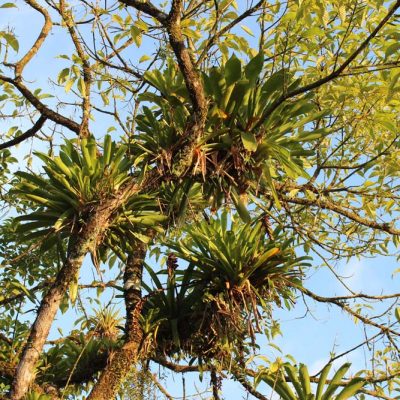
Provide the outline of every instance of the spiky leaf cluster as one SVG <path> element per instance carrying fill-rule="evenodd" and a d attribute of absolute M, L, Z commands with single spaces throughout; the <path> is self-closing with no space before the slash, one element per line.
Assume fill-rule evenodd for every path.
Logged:
<path fill-rule="evenodd" d="M 35 210 L 28 214 L 17 217 L 16 221 L 21 223 L 18 230 L 22 235 L 24 240 L 31 240 L 36 238 L 47 239 L 43 245 L 47 248 L 59 242 L 85 221 L 90 212 L 101 202 L 117 193 L 120 188 L 130 180 L 135 179 L 132 175 L 131 170 L 133 163 L 127 153 L 127 149 L 124 145 L 118 146 L 112 141 L 110 136 L 106 135 L 100 147 L 93 137 L 80 139 L 79 147 L 76 147 L 75 142 L 67 140 L 61 147 L 58 156 L 51 156 L 41 153 L 34 153 L 43 163 L 44 175 L 20 171 L 16 173 L 20 180 L 14 191 L 20 198 L 25 200 Z M 117 247 L 129 238 L 146 241 L 148 239 L 142 232 L 150 226 L 155 227 L 166 218 L 160 214 L 159 208 L 152 195 L 137 195 L 129 199 L 113 221 L 110 228 L 110 234 L 105 238 L 105 242 L 119 253 L 123 254 Z"/>
<path fill-rule="evenodd" d="M 367 384 L 367 379 L 357 376 L 344 382 L 342 381 L 345 375 L 348 371 L 351 365 L 350 363 L 346 363 L 339 367 L 331 379 L 328 381 L 328 375 L 332 366 L 331 362 L 326 365 L 319 375 L 315 393 L 312 390 L 312 386 L 309 373 L 307 367 L 302 363 L 298 367 L 288 363 L 284 363 L 281 373 L 271 373 L 261 372 L 256 378 L 256 385 L 261 381 L 266 383 L 279 395 L 282 400 L 342 400 L 346 400 L 354 395 Z M 339 393 L 335 395 L 339 388 Z"/>
<path fill-rule="evenodd" d="M 272 193 L 279 207 L 279 202 L 273 181 L 280 180 L 284 177 L 295 180 L 300 177 L 308 177 L 309 159 L 314 153 L 308 143 L 323 137 L 331 131 L 324 127 L 313 129 L 311 122 L 322 119 L 327 114 L 318 110 L 311 95 L 293 103 L 287 102 L 268 111 L 284 92 L 296 89 L 300 84 L 300 80 L 284 69 L 274 72 L 266 80 L 263 76 L 264 63 L 262 54 L 258 54 L 244 67 L 239 59 L 234 55 L 222 66 L 212 68 L 202 76 L 209 104 L 204 136 L 191 150 L 192 165 L 176 165 L 172 168 L 172 161 L 177 155 L 181 146 L 189 139 L 186 135 L 185 122 L 190 114 L 189 97 L 181 74 L 174 64 L 169 62 L 167 67 L 162 73 L 158 70 L 147 72 L 146 78 L 159 93 L 147 92 L 141 95 L 141 100 L 150 101 L 156 105 L 151 108 L 144 106 L 137 119 L 137 126 L 139 133 L 131 144 L 132 152 L 140 154 L 145 162 L 154 164 L 160 171 L 180 175 L 192 168 L 194 175 L 207 176 L 204 192 L 215 197 L 215 209 L 221 204 L 221 198 L 228 198 L 231 192 L 235 197 L 247 191 L 256 191 L 260 188 Z M 258 185 L 253 185 L 256 177 Z"/>
<path fill-rule="evenodd" d="M 289 307 L 294 300 L 294 288 L 301 284 L 301 267 L 309 266 L 305 261 L 306 257 L 297 257 L 294 252 L 291 241 L 285 239 L 277 229 L 274 233 L 274 241 L 268 236 L 261 222 L 245 223 L 238 218 L 230 220 L 228 212 L 224 211 L 214 218 L 194 223 L 185 229 L 184 237 L 176 241 L 166 241 L 170 254 L 166 272 L 168 276 L 166 289 L 157 274 L 149 267 L 147 269 L 152 279 L 155 290 L 145 285 L 150 294 L 145 306 L 145 314 L 142 321 L 145 333 L 153 334 L 153 338 L 162 351 L 167 352 L 183 351 L 189 354 L 202 356 L 220 354 L 229 355 L 232 344 L 239 345 L 248 339 L 252 339 L 256 331 L 268 322 L 273 303 Z M 176 264 L 170 261 L 172 255 L 189 263 L 188 267 L 182 270 L 176 268 Z"/>

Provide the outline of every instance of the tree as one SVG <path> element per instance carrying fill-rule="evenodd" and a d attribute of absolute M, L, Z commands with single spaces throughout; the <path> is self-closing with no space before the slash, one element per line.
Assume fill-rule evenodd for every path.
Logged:
<path fill-rule="evenodd" d="M 27 0 L 1 4 L 3 15 L 11 21 L 21 10 L 41 26 L 36 40 L 30 31 L 7 27 L 0 31 L 2 128 L 0 183 L 3 209 L 0 256 L 1 263 L 0 382 L 3 397 L 13 399 L 75 398 L 84 394 L 91 400 L 114 398 L 122 388 L 126 397 L 150 397 L 157 391 L 167 398 L 172 398 L 150 369 L 152 363 L 178 373 L 193 371 L 210 374 L 213 399 L 220 399 L 222 379 L 233 378 L 252 396 L 263 400 L 269 396 L 267 386 L 283 399 L 340 399 L 367 394 L 389 400 L 399 382 L 399 293 L 355 293 L 334 267 L 335 262 L 357 256 L 396 256 L 400 233 L 399 220 L 399 17 L 400 1 L 314 0 L 239 2 L 228 0 L 173 0 L 162 3 L 136 0 L 104 1 Z M 304 298 L 335 306 L 365 326 L 366 340 L 342 354 L 331 354 L 328 364 L 311 378 L 306 365 L 294 366 L 294 361 L 255 359 L 261 332 L 272 343 L 280 324 L 273 316 L 276 308 L 295 309 Z M 319 286 L 317 294 L 307 286 L 309 276 L 324 265 L 347 289 L 346 295 L 330 296 Z M 330 376 L 331 363 L 357 348 L 371 345 L 369 369 L 354 375 L 346 362 Z M 56 315 L 70 310 L 77 316 L 79 327 L 50 340 L 49 334 Z M 125 316 L 122 322 L 116 309 L 100 301 L 96 313 L 89 317 L 85 308 L 103 292 L 108 301 L 114 292 L 124 299 Z M 91 265 L 98 271 L 89 284 L 82 283 Z M 16 157 L 27 161 L 17 172 Z M 83 290 L 91 290 L 87 300 L 82 299 Z"/>

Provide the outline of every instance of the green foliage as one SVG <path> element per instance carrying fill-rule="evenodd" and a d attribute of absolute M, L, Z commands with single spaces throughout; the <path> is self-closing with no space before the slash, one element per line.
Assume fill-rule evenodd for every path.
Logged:
<path fill-rule="evenodd" d="M 270 315 L 272 303 L 282 306 L 283 302 L 289 309 L 294 300 L 294 289 L 301 284 L 302 268 L 309 266 L 305 261 L 309 257 L 296 257 L 291 240 L 286 240 L 278 229 L 273 232 L 274 241 L 268 236 L 261 222 L 245 223 L 236 218 L 230 219 L 230 215 L 226 210 L 216 217 L 186 226 L 181 239 L 165 242 L 169 252 L 166 270 L 160 272 L 168 275 L 166 289 L 151 267 L 146 267 L 154 286 L 154 290 L 144 284 L 149 294 L 142 322 L 145 334 L 154 341 L 158 351 L 172 353 L 181 348 L 191 356 L 205 356 L 209 353 L 215 356 L 218 351 L 222 357 L 229 358 L 232 347 L 248 335 L 253 336 L 255 331 L 260 331 L 260 322 L 264 320 L 260 315 L 259 306 L 266 315 Z M 176 257 L 187 262 L 188 266 L 183 270 L 177 269 Z"/>
<path fill-rule="evenodd" d="M 7 186 L 11 172 L 10 168 L 13 164 L 17 162 L 17 158 L 13 157 L 9 149 L 0 150 L 0 194 L 2 200 L 0 204 L 5 200 L 12 201 L 10 194 L 8 193 Z"/>
<path fill-rule="evenodd" d="M 28 393 L 26 397 L 26 400 L 51 400 L 51 395 L 42 394 L 35 391 L 32 391 Z"/>
<path fill-rule="evenodd" d="M 75 147 L 72 141 L 68 141 L 62 145 L 58 156 L 52 157 L 42 153 L 36 153 L 37 157 L 43 162 L 46 178 L 38 174 L 20 171 L 16 172 L 21 181 L 14 191 L 20 198 L 31 202 L 38 209 L 28 215 L 19 216 L 16 220 L 23 223 L 18 230 L 25 233 L 24 238 L 25 240 L 57 233 L 64 237 L 88 210 L 90 206 L 103 199 L 109 194 L 117 191 L 128 178 L 129 162 L 125 156 L 126 150 L 123 146 L 118 148 L 111 140 L 110 136 L 106 136 L 103 146 L 103 153 L 99 155 L 95 138 L 86 139 L 82 138 L 80 142 L 80 152 Z"/>
<path fill-rule="evenodd" d="M 312 122 L 323 118 L 328 112 L 318 110 L 311 94 L 300 101 L 286 103 L 275 109 L 264 122 L 264 114 L 274 102 L 287 91 L 295 89 L 299 86 L 301 80 L 295 78 L 293 73 L 283 69 L 276 72 L 263 82 L 262 78 L 263 62 L 263 54 L 258 54 L 244 67 L 239 59 L 234 55 L 222 67 L 214 67 L 202 75 L 206 93 L 210 102 L 204 137 L 198 145 L 195 173 L 201 172 L 204 177 L 208 169 L 211 182 L 214 182 L 214 190 L 228 190 L 232 187 L 241 192 L 249 185 L 244 182 L 253 180 L 256 174 L 261 183 L 275 194 L 275 200 L 279 203 L 272 180 L 286 176 L 294 179 L 308 176 L 303 167 L 305 159 L 314 154 L 306 143 L 322 138 L 331 131 L 324 128 L 308 131 L 306 127 Z M 149 162 L 155 162 L 160 170 L 173 172 L 172 161 L 177 152 L 176 143 L 184 139 L 185 120 L 190 113 L 189 98 L 181 74 L 169 59 L 167 68 L 161 73 L 158 69 L 146 73 L 146 77 L 160 94 L 147 92 L 139 96 L 142 101 L 150 101 L 156 106 L 151 109 L 145 105 L 137 119 L 138 129 L 142 132 L 132 144 L 134 154 L 147 154 Z M 154 131 L 158 132 L 157 136 L 152 135 Z"/>
<path fill-rule="evenodd" d="M 93 381 L 94 379 L 104 366 L 111 351 L 118 348 L 118 343 L 111 339 L 106 337 L 98 337 L 91 332 L 87 334 L 72 335 L 60 343 L 55 345 L 47 352 L 43 355 L 40 366 L 38 368 L 40 375 L 40 380 L 42 384 L 54 382 L 59 386 L 74 385 L 79 385 L 84 382 Z"/>
<path fill-rule="evenodd" d="M 11 32 L 4 31 L 0 31 L 0 39 L 4 39 L 0 42 L 0 50 L 2 47 L 2 43 L 1 42 L 5 42 L 6 48 L 10 47 L 16 52 L 18 52 L 19 48 L 19 43 L 17 39 L 13 33 Z M 0 8 L 4 8 L 5 5 L 11 3 L 6 3 Z"/>
<path fill-rule="evenodd" d="M 316 388 L 316 392 L 312 394 L 312 382 L 309 375 L 307 367 L 302 363 L 297 367 L 289 363 L 284 363 L 281 373 L 269 373 L 261 372 L 256 378 L 256 385 L 261 381 L 267 383 L 279 396 L 282 400 L 329 400 L 333 399 L 340 400 L 345 400 L 357 394 L 367 383 L 366 379 L 358 376 L 348 380 L 344 385 L 342 380 L 352 364 L 347 363 L 342 365 L 328 382 L 328 374 L 333 364 L 327 364 L 321 372 L 318 381 Z M 288 381 L 292 384 L 293 388 L 287 382 L 285 375 L 288 377 Z M 335 394 L 339 389 L 339 394 Z"/>
<path fill-rule="evenodd" d="M 0 396 L 6 395 L 26 343 L 39 301 L 57 276 L 88 223 L 129 185 L 137 190 L 108 216 L 105 232 L 88 240 L 92 259 L 85 261 L 82 276 L 74 276 L 60 308 L 76 316 L 80 328 L 47 343 L 37 365 L 35 383 L 26 399 L 45 400 L 55 386 L 58 398 L 85 396 L 129 335 L 121 320 L 122 298 L 133 303 L 143 332 L 138 365 L 122 391 L 121 398 L 156 397 L 158 388 L 149 374 L 149 360 L 198 362 L 200 375 L 208 369 L 243 382 L 254 376 L 258 391 L 268 386 L 283 400 L 342 400 L 359 395 L 367 384 L 367 378 L 349 378 L 349 364 L 344 364 L 329 381 L 330 364 L 311 379 L 306 366 L 271 361 L 266 369 L 248 360 L 265 350 L 259 347 L 259 334 L 264 333 L 271 348 L 278 349 L 273 341 L 281 329 L 274 310 L 284 308 L 290 319 L 302 296 L 338 308 L 365 325 L 365 341 L 354 349 L 370 347 L 368 381 L 375 381 L 373 396 L 390 398 L 399 382 L 398 331 L 400 313 L 396 296 L 359 296 L 335 267 L 355 256 L 399 255 L 399 120 L 400 94 L 398 9 L 384 20 L 395 1 L 309 0 L 262 2 L 243 2 L 228 0 L 183 1 L 178 27 L 165 22 L 173 2 L 51 2 L 39 1 L 3 2 L 0 8 L 12 26 L 14 9 L 37 12 L 46 20 L 35 43 L 16 27 L 0 30 L 0 103 L 2 128 L 0 158 L 0 305 Z M 349 289 L 349 296 L 325 297 L 332 282 L 312 288 L 309 278 L 323 267 Z M 125 264 L 129 257 L 146 270 L 140 292 L 141 267 L 130 276 Z M 36 88 L 34 64 L 52 85 Z M 201 117 L 194 99 L 197 90 L 206 101 Z M 178 31 L 183 35 L 175 48 L 170 34 Z M 87 268 L 93 265 L 101 273 L 91 280 Z M 45 122 L 38 131 L 32 124 L 39 115 Z M 98 311 L 88 316 L 84 308 L 95 303 Z M 12 142 L 23 137 L 23 145 L 14 148 Z M 313 269 L 307 259 L 303 253 L 312 255 Z M 143 244 L 148 258 L 142 260 Z M 135 292 L 131 301 L 128 288 Z"/>
<path fill-rule="evenodd" d="M 17 229 L 22 241 L 47 238 L 40 248 L 44 250 L 55 245 L 60 245 L 60 240 L 65 238 L 80 225 L 92 208 L 113 193 L 117 194 L 119 190 L 130 178 L 130 169 L 131 163 L 125 146 L 117 147 L 109 135 L 105 135 L 101 153 L 93 137 L 87 139 L 81 138 L 79 150 L 75 148 L 73 141 L 67 141 L 62 145 L 58 156 L 52 157 L 42 153 L 36 153 L 37 157 L 43 162 L 46 176 L 20 171 L 16 173 L 20 180 L 13 192 L 20 198 L 31 203 L 37 210 L 29 214 L 20 216 L 14 219 L 21 223 Z M 166 219 L 157 211 L 157 205 L 149 194 L 131 198 L 114 220 L 110 229 L 110 233 L 106 239 L 107 244 L 121 254 L 116 248 L 116 244 L 130 236 L 139 240 L 149 241 L 146 235 L 138 231 L 157 225 Z M 133 225 L 140 228 L 132 230 Z"/>
<path fill-rule="evenodd" d="M 202 221 L 186 228 L 184 238 L 168 242 L 168 246 L 177 256 L 195 267 L 192 276 L 199 281 L 207 282 L 216 292 L 235 287 L 240 289 L 249 284 L 251 288 L 260 291 L 260 297 L 270 299 L 282 295 L 287 298 L 291 297 L 286 291 L 287 286 L 295 286 L 300 284 L 298 267 L 310 265 L 301 262 L 309 257 L 303 257 L 297 258 L 294 253 L 291 240 L 282 241 L 279 228 L 273 232 L 274 241 L 268 236 L 261 222 L 253 224 L 245 224 L 236 218 L 230 218 L 228 211 L 222 211 L 220 216 Z M 264 292 L 263 288 L 267 288 L 268 296 Z"/>

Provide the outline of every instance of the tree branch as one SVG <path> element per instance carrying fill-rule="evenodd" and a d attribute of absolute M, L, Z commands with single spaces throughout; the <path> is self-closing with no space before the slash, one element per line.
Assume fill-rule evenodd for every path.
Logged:
<path fill-rule="evenodd" d="M 212 367 L 210 372 L 211 376 L 211 380 L 213 396 L 213 400 L 220 400 L 219 392 L 221 384 L 216 372 L 216 368 L 214 367 Z"/>
<path fill-rule="evenodd" d="M 266 109 L 260 119 L 255 126 L 255 128 L 260 128 L 272 112 L 288 99 L 317 88 L 328 82 L 333 80 L 340 76 L 343 71 L 348 67 L 350 63 L 354 61 L 359 54 L 365 49 L 371 41 L 386 24 L 400 6 L 400 0 L 397 0 L 396 2 L 377 26 L 359 47 L 349 56 L 347 60 L 342 63 L 341 66 L 325 77 L 314 82 L 282 95 L 268 107 Z"/>
<path fill-rule="evenodd" d="M 168 15 L 156 7 L 149 1 L 145 0 L 146 1 L 134 0 L 120 0 L 120 2 L 128 6 L 132 6 L 138 10 L 143 12 L 148 15 L 153 17 L 159 22 L 163 25 L 165 24 L 168 18 Z"/>
<path fill-rule="evenodd" d="M 178 62 L 178 64 L 184 78 L 194 109 L 195 116 L 199 124 L 203 125 L 206 117 L 207 108 L 207 104 L 202 83 L 198 74 L 192 62 L 189 52 L 184 43 L 184 38 L 181 29 L 181 16 L 183 4 L 183 0 L 174 0 L 172 3 L 171 11 L 168 18 L 167 29 L 169 36 L 169 40 Z"/>
<path fill-rule="evenodd" d="M 319 207 L 324 209 L 328 209 L 346 217 L 353 221 L 365 226 L 378 230 L 386 232 L 393 235 L 400 235 L 400 229 L 397 229 L 388 223 L 380 223 L 363 217 L 325 198 L 325 199 L 317 198 L 319 199 L 314 200 L 306 198 L 292 198 L 285 196 L 281 196 L 281 199 L 286 202 L 296 204 Z"/>
<path fill-rule="evenodd" d="M 8 344 L 8 345 L 12 345 L 13 344 L 13 340 L 7 337 L 7 336 L 0 332 L 0 341 L 2 341 Z"/>
<path fill-rule="evenodd" d="M 86 137 L 89 136 L 89 122 L 91 105 L 90 98 L 90 94 L 92 79 L 91 67 L 88 61 L 88 57 L 85 52 L 79 38 L 75 28 L 75 24 L 71 10 L 67 9 L 66 8 L 64 0 L 60 0 L 59 7 L 59 12 L 67 27 L 69 33 L 78 55 L 82 63 L 82 72 L 84 85 L 82 85 L 82 119 L 80 127 L 80 136 Z"/>
<path fill-rule="evenodd" d="M 35 56 L 47 37 L 51 30 L 52 26 L 52 21 L 47 9 L 41 6 L 34 0 L 25 0 L 29 5 L 43 15 L 45 21 L 40 33 L 34 44 L 22 58 L 20 61 L 15 64 L 15 73 L 16 79 L 20 79 L 24 68 L 34 56 Z"/>
<path fill-rule="evenodd" d="M 80 131 L 80 125 L 74 121 L 52 110 L 44 104 L 24 85 L 21 80 L 11 78 L 0 74 L 0 81 L 6 82 L 14 86 L 42 115 L 48 119 L 69 129 L 78 135 Z"/>
<path fill-rule="evenodd" d="M 151 358 L 152 361 L 174 372 L 181 373 L 194 372 L 198 372 L 199 370 L 199 366 L 197 365 L 182 365 L 173 363 L 161 356 L 156 356 Z M 207 366 L 202 366 L 203 369 Z"/>
<path fill-rule="evenodd" d="M 31 329 L 30 334 L 19 363 L 12 387 L 10 400 L 19 400 L 24 397 L 34 377 L 34 368 L 39 358 L 62 299 L 71 283 L 77 277 L 84 258 L 87 253 L 96 250 L 111 222 L 113 214 L 134 194 L 143 187 L 133 182 L 129 182 L 116 193 L 112 193 L 109 197 L 100 202 L 87 217 L 86 223 L 76 227 L 76 231 L 71 234 L 71 242 L 66 261 L 57 276 L 53 284 L 42 300 L 34 323 Z M 144 187 L 149 181 L 145 179 L 142 183 Z M 151 174 L 147 177 L 151 179 Z"/>
<path fill-rule="evenodd" d="M 345 311 L 365 324 L 372 326 L 379 329 L 383 332 L 392 334 L 400 337 L 400 333 L 395 331 L 387 326 L 382 325 L 377 323 L 366 317 L 357 313 L 350 308 L 346 303 L 335 298 L 326 297 L 320 296 L 301 286 L 296 286 L 296 290 L 297 289 L 311 298 L 319 302 L 333 304 L 339 307 Z"/>
<path fill-rule="evenodd" d="M 124 345 L 119 349 L 112 353 L 108 360 L 107 365 L 103 370 L 99 379 L 88 396 L 88 400 L 108 400 L 114 398 L 118 392 L 120 386 L 125 379 L 131 368 L 137 359 L 143 335 L 139 320 L 142 311 L 143 301 L 141 294 L 141 286 L 144 260 L 147 252 L 147 244 L 138 241 L 132 244 L 132 249 L 129 255 L 125 266 L 124 279 L 124 295 L 126 311 L 126 320 L 125 329 L 126 337 Z"/>
<path fill-rule="evenodd" d="M 174 399 L 167 391 L 164 387 L 158 380 L 156 376 L 156 374 L 152 374 L 149 370 L 148 372 L 149 376 L 160 391 L 165 397 L 168 400 L 174 400 Z"/>
<path fill-rule="evenodd" d="M 42 115 L 41 115 L 37 121 L 33 126 L 33 127 L 29 129 L 25 132 L 17 137 L 8 141 L 4 143 L 0 144 L 0 150 L 2 150 L 13 146 L 18 144 L 27 139 L 34 136 L 42 127 L 47 119 L 48 118 Z"/>
<path fill-rule="evenodd" d="M 243 20 L 249 16 L 262 7 L 266 0 L 261 0 L 250 8 L 245 11 L 239 16 L 234 20 L 229 23 L 217 32 L 212 36 L 204 47 L 204 48 L 196 63 L 197 66 L 202 62 L 207 55 L 207 53 L 217 40 L 219 38 Z"/>
<path fill-rule="evenodd" d="M 246 391 L 256 398 L 260 400 L 270 400 L 270 399 L 266 397 L 256 390 L 246 378 L 238 373 L 233 374 L 235 378 L 243 387 Z"/>

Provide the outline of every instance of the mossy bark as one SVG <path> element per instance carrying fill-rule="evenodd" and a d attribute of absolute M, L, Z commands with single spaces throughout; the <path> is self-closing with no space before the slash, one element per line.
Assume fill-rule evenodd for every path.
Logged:
<path fill-rule="evenodd" d="M 13 382 L 10 397 L 11 400 L 19 400 L 23 398 L 27 392 L 34 379 L 35 369 L 36 365 L 43 350 L 44 345 L 61 302 L 69 287 L 78 274 L 84 258 L 87 253 L 95 250 L 100 243 L 109 225 L 111 218 L 114 213 L 126 200 L 132 192 L 132 188 L 127 188 L 111 198 L 96 206 L 90 214 L 86 223 L 81 226 L 74 231 L 75 237 L 71 238 L 67 259 L 57 276 L 54 282 L 44 297 L 38 310 L 36 318 L 32 326 L 29 337 L 22 354 Z"/>
<path fill-rule="evenodd" d="M 134 251 L 129 256 L 126 265 L 124 275 L 124 294 L 126 309 L 126 323 L 125 327 L 126 333 L 126 340 L 124 345 L 118 350 L 110 355 L 107 365 L 89 396 L 87 400 L 107 400 L 114 399 L 132 367 L 137 361 L 143 335 L 139 321 L 139 317 L 141 313 L 143 302 L 141 295 L 141 285 L 143 265 L 147 249 L 147 245 L 143 243 L 136 243 Z"/>
<path fill-rule="evenodd" d="M 79 271 L 84 257 L 86 253 L 86 243 L 78 241 L 73 247 L 66 262 L 59 272 L 54 283 L 44 297 L 38 310 L 37 316 L 31 329 L 29 337 L 22 354 L 20 362 L 17 368 L 15 377 L 13 383 L 11 395 L 11 400 L 19 400 L 25 395 L 34 377 L 34 370 L 50 330 L 52 323 L 59 308 L 61 301 L 73 279 Z"/>

